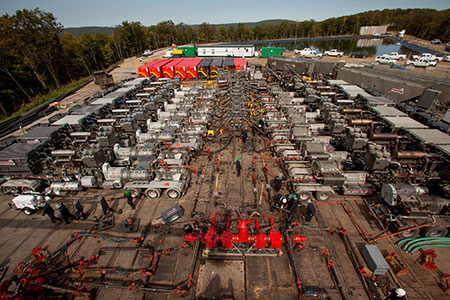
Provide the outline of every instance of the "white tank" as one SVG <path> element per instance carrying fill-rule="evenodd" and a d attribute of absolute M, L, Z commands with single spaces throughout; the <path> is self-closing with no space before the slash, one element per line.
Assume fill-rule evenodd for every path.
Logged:
<path fill-rule="evenodd" d="M 54 192 L 58 194 L 58 191 L 66 190 L 71 191 L 80 191 L 82 188 L 80 182 L 70 181 L 72 182 L 56 182 L 52 183 L 50 187 Z"/>

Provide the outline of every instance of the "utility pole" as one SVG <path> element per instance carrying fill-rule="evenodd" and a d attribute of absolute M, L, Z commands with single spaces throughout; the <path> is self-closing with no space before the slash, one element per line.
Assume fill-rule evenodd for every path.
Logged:
<path fill-rule="evenodd" d="M 296 27 L 295 34 L 294 47 L 294 51 L 296 49 L 296 45 L 297 35 L 298 21 L 298 17 L 296 20 Z"/>

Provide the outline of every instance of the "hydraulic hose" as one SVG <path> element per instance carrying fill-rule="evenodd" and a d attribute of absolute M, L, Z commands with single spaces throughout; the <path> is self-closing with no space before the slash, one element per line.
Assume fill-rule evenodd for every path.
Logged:
<path fill-rule="evenodd" d="M 448 244 L 442 244 L 426 245 L 422 245 L 411 249 L 410 253 L 412 254 L 418 250 L 423 248 L 430 247 L 450 247 L 450 243 Z"/>
<path fill-rule="evenodd" d="M 431 241 L 450 240 L 449 238 L 443 237 L 426 237 L 422 238 L 410 238 L 405 240 L 409 240 L 401 247 L 404 249 L 406 249 L 410 247 L 410 245 L 418 243 L 428 242 Z M 403 240 L 397 242 L 397 245 L 399 245 L 405 241 Z"/>
<path fill-rule="evenodd" d="M 407 250 L 415 246 L 420 244 L 431 243 L 444 242 L 442 243 L 449 242 L 450 242 L 450 240 L 449 239 L 445 240 L 439 239 L 426 239 L 428 240 L 416 241 L 411 241 L 406 244 L 402 247 L 403 249 Z"/>
<path fill-rule="evenodd" d="M 227 143 L 222 147 L 217 150 L 209 152 L 213 155 L 214 154 L 216 154 L 222 151 L 228 147 L 228 146 L 231 142 L 234 137 L 233 134 L 229 139 Z"/>

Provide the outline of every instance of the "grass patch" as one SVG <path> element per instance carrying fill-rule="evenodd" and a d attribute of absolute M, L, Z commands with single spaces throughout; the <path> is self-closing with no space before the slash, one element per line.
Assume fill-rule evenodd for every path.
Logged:
<path fill-rule="evenodd" d="M 64 94 L 83 84 L 87 83 L 92 77 L 88 76 L 76 81 L 67 84 L 58 89 L 54 89 L 45 95 L 39 95 L 34 97 L 32 101 L 24 105 L 20 109 L 9 116 L 3 116 L 5 115 L 0 116 L 0 122 L 2 122 L 12 118 L 20 116 L 27 112 L 48 101 Z"/>

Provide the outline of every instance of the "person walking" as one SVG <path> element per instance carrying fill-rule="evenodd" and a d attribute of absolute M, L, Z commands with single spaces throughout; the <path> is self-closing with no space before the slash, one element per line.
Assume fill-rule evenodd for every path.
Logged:
<path fill-rule="evenodd" d="M 87 218 L 87 214 L 85 212 L 84 214 L 84 209 L 80 202 L 78 201 L 80 200 L 73 200 L 73 205 L 74 203 L 78 216 L 83 220 L 85 220 Z"/>
<path fill-rule="evenodd" d="M 56 208 L 58 208 L 62 218 L 63 218 L 66 224 L 70 224 L 70 220 L 73 219 L 75 219 L 75 215 L 74 217 L 63 203 L 58 203 L 56 206 Z"/>
<path fill-rule="evenodd" d="M 245 144 L 248 136 L 248 134 L 246 129 L 245 126 L 242 130 L 241 135 L 243 144 Z"/>
<path fill-rule="evenodd" d="M 136 208 L 134 203 L 133 202 L 133 198 L 131 194 L 130 190 L 125 190 L 125 193 L 124 194 L 127 199 L 127 202 L 130 207 L 134 210 Z"/>
<path fill-rule="evenodd" d="M 279 192 L 282 186 L 282 181 L 286 179 L 287 178 L 284 178 L 282 174 L 280 174 L 276 176 L 273 181 L 273 187 L 275 192 Z"/>
<path fill-rule="evenodd" d="M 61 218 L 55 217 L 54 213 L 54 209 L 49 205 L 51 204 L 45 203 L 45 206 L 43 208 L 43 212 L 42 216 L 45 216 L 43 215 L 47 214 L 51 220 L 52 223 L 56 223 L 57 220 L 62 220 Z"/>
<path fill-rule="evenodd" d="M 313 204 L 311 200 L 309 200 L 307 201 L 306 216 L 306 222 L 310 222 L 311 221 L 313 216 L 315 216 L 316 212 L 315 206 Z"/>
<path fill-rule="evenodd" d="M 237 177 L 239 177 L 241 173 L 242 166 L 241 165 L 241 157 L 238 157 L 236 161 L 236 169 Z"/>
<path fill-rule="evenodd" d="M 104 215 L 107 215 L 110 210 L 111 210 L 108 204 L 103 196 L 98 196 L 98 198 L 100 201 L 100 202 L 102 209 Z"/>

